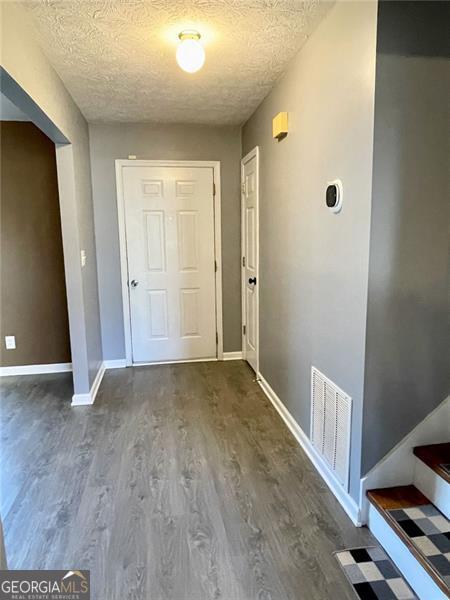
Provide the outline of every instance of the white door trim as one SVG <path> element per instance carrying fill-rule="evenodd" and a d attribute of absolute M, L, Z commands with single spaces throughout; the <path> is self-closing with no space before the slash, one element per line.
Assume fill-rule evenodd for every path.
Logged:
<path fill-rule="evenodd" d="M 244 215 L 243 188 L 244 181 L 243 176 L 245 163 L 256 157 L 256 193 L 258 210 L 257 211 L 256 234 L 256 266 L 257 276 L 256 295 L 258 311 L 256 322 L 256 336 L 257 340 L 256 349 L 256 359 L 257 365 L 256 374 L 259 374 L 260 370 L 259 357 L 260 353 L 259 348 L 259 289 L 260 285 L 259 258 L 259 219 L 260 191 L 259 179 L 260 175 L 259 168 L 259 147 L 257 146 L 241 159 L 241 299 L 242 321 L 242 326 L 246 325 L 245 294 L 246 285 L 245 278 L 245 269 L 243 265 L 243 257 L 245 253 L 245 238 Z M 246 345 L 242 328 L 241 332 L 242 340 L 242 359 L 246 361 Z"/>
<path fill-rule="evenodd" d="M 123 190 L 123 167 L 200 167 L 213 169 L 213 179 L 215 187 L 214 204 L 214 223 L 215 245 L 214 251 L 217 268 L 215 275 L 216 330 L 218 339 L 217 348 L 217 360 L 223 360 L 223 324 L 222 301 L 222 262 L 221 239 L 221 196 L 220 161 L 137 160 L 133 159 L 115 159 L 118 219 L 119 232 L 121 280 L 126 359 L 126 366 L 132 366 L 131 323 L 128 281 L 128 269 L 125 222 L 125 206 Z"/>

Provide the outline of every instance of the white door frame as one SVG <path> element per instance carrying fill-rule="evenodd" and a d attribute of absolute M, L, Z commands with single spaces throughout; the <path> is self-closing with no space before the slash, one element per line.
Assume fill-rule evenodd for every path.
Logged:
<path fill-rule="evenodd" d="M 256 347 L 256 360 L 257 364 L 256 375 L 258 377 L 260 370 L 259 357 L 260 353 L 259 346 L 259 290 L 260 284 L 259 261 L 259 206 L 260 202 L 259 169 L 259 146 L 256 146 L 246 155 L 241 160 L 241 293 L 242 327 L 241 334 L 242 336 L 242 358 L 246 361 L 246 341 L 243 331 L 243 327 L 246 323 L 245 276 L 245 268 L 243 264 L 243 258 L 245 254 L 245 231 L 244 194 L 244 165 L 252 159 L 256 157 L 256 194 L 257 202 L 256 237 L 256 260 L 257 282 L 255 291 L 256 295 L 256 303 L 258 308 L 258 312 L 256 322 L 256 336 L 257 340 Z"/>
<path fill-rule="evenodd" d="M 123 313 L 126 359 L 126 366 L 133 366 L 131 336 L 131 321 L 128 280 L 128 267 L 125 222 L 125 206 L 123 182 L 123 167 L 200 167 L 213 169 L 214 195 L 214 230 L 215 246 L 214 250 L 216 264 L 215 283 L 217 349 L 217 360 L 223 360 L 223 325 L 222 302 L 222 263 L 221 240 L 221 196 L 220 173 L 220 161 L 159 160 L 115 159 L 118 219 L 120 252 L 122 298 L 123 302 Z M 187 361 L 168 361 L 171 362 L 191 362 Z"/>

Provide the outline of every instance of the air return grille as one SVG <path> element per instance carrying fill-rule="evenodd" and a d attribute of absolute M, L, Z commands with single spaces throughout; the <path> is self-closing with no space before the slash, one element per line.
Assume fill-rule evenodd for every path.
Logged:
<path fill-rule="evenodd" d="M 341 485 L 347 490 L 348 488 L 351 417 L 352 399 L 313 366 L 312 368 L 311 395 L 311 440 L 314 447 Z"/>

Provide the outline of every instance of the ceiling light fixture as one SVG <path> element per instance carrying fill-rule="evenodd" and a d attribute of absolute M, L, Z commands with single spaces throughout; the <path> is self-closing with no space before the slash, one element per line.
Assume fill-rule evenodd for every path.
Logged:
<path fill-rule="evenodd" d="M 180 33 L 178 36 L 180 40 L 176 53 L 176 60 L 181 69 L 189 73 L 194 73 L 200 69 L 201 69 L 205 61 L 205 50 L 199 41 L 201 36 L 197 31 L 187 30 Z"/>

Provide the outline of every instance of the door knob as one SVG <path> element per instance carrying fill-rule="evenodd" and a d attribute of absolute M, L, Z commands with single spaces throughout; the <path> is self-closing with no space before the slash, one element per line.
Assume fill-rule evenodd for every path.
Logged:
<path fill-rule="evenodd" d="M 133 279 L 130 283 L 131 287 L 135 288 L 136 287 L 137 287 L 139 282 L 138 281 L 138 280 Z"/>
<path fill-rule="evenodd" d="M 248 281 L 249 284 L 254 284 L 255 286 L 257 281 L 256 277 L 252 277 L 254 278 L 249 278 Z"/>

